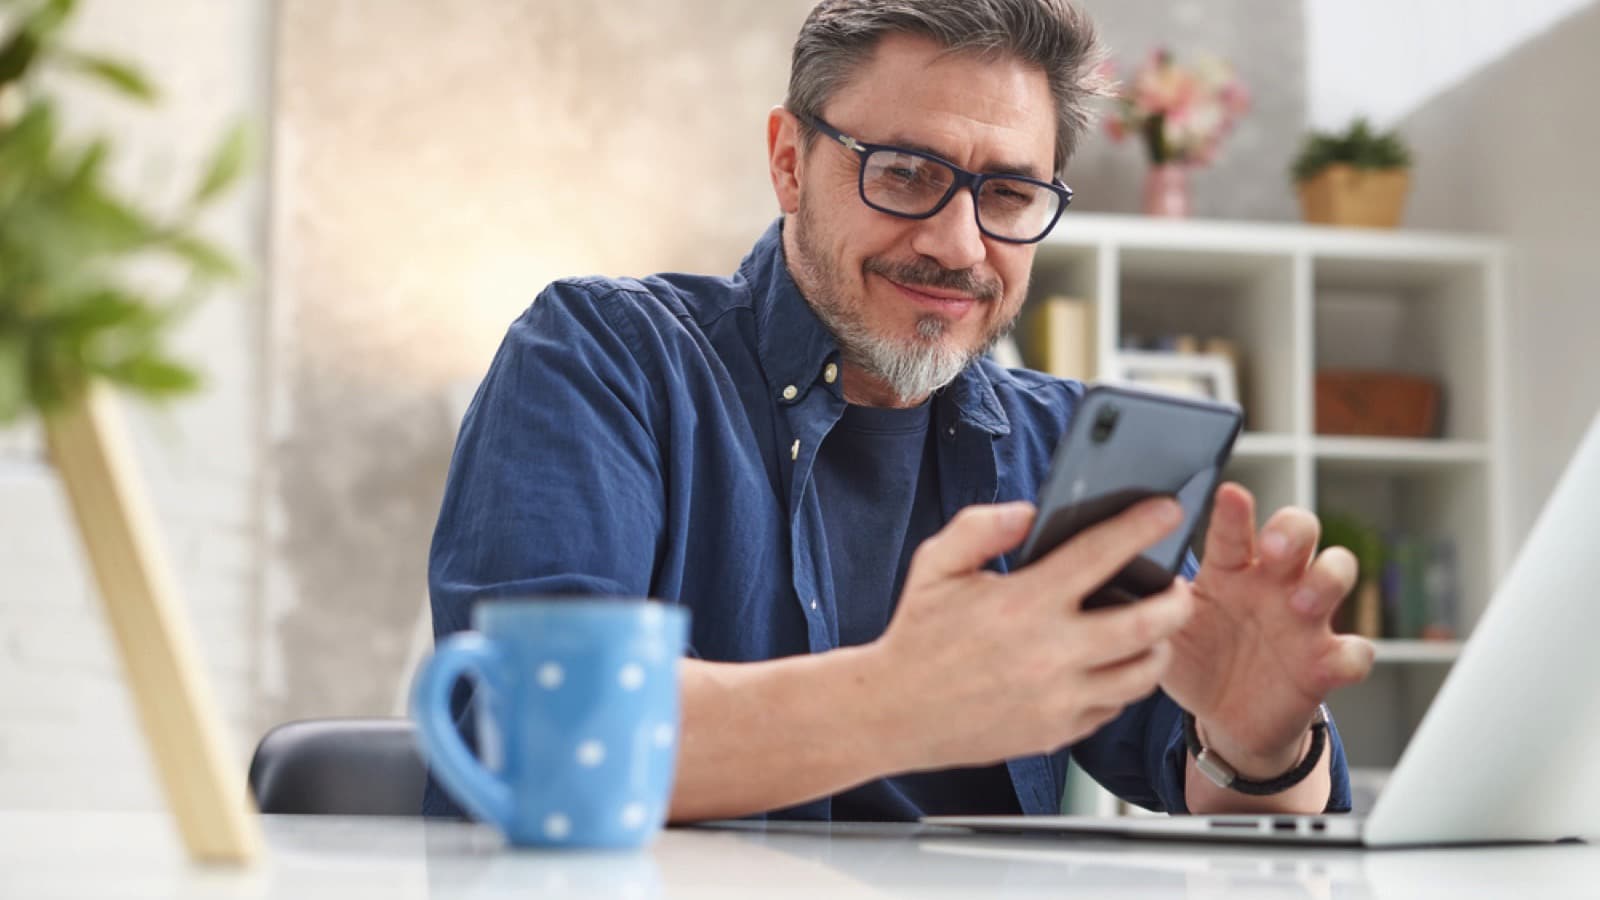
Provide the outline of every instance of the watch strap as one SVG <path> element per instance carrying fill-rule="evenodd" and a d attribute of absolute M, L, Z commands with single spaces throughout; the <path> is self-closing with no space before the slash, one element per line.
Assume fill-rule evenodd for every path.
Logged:
<path fill-rule="evenodd" d="M 1303 760 L 1283 774 L 1269 780 L 1257 781 L 1240 777 L 1236 771 L 1214 751 L 1204 747 L 1199 736 L 1195 717 L 1186 710 L 1182 712 L 1184 739 L 1189 753 L 1195 758 L 1197 769 L 1211 781 L 1220 787 L 1253 796 L 1267 796 L 1283 792 L 1304 780 L 1315 768 L 1325 749 L 1330 716 L 1325 704 L 1319 704 L 1315 718 L 1311 724 L 1312 743 Z"/>

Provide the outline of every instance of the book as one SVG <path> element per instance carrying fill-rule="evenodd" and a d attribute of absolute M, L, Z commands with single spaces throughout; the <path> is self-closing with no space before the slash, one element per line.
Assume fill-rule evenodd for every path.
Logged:
<path fill-rule="evenodd" d="M 1022 343 L 1024 358 L 1031 367 L 1051 375 L 1087 382 L 1094 379 L 1096 373 L 1095 334 L 1093 306 L 1089 300 L 1058 295 L 1053 295 L 1031 303 L 1024 320 Z"/>

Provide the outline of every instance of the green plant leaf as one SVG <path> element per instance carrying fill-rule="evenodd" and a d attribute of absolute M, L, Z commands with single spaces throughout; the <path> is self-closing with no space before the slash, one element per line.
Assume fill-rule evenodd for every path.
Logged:
<path fill-rule="evenodd" d="M 47 0 L 24 15 L 0 52 L 0 86 L 19 80 L 28 74 L 33 64 L 47 49 L 66 20 L 74 12 L 75 0 Z"/>
<path fill-rule="evenodd" d="M 1292 177 L 1297 183 L 1310 180 L 1329 166 L 1343 163 L 1357 168 L 1378 170 L 1404 168 L 1411 165 L 1411 154 L 1397 131 L 1375 132 L 1366 118 L 1358 118 L 1342 133 L 1312 131 L 1307 135 L 1296 158 L 1289 169 Z"/>
<path fill-rule="evenodd" d="M 168 243 L 171 250 L 191 265 L 196 275 L 206 279 L 219 280 L 235 279 L 240 273 L 232 258 L 218 247 L 204 240 L 189 234 L 179 234 L 171 238 Z"/>
<path fill-rule="evenodd" d="M 16 81 L 26 74 L 38 54 L 39 42 L 26 27 L 17 30 L 0 50 L 0 86 Z"/>
<path fill-rule="evenodd" d="M 243 123 L 233 126 L 214 151 L 205 173 L 197 185 L 191 203 L 196 208 L 213 200 L 236 180 L 243 170 L 249 154 L 250 140 L 249 130 Z"/>
<path fill-rule="evenodd" d="M 158 92 L 139 70 L 132 65 L 121 61 L 97 55 L 64 50 L 60 55 L 61 60 L 69 67 L 93 78 L 133 99 L 152 104 L 158 99 Z"/>
<path fill-rule="evenodd" d="M 102 370 L 102 374 L 118 383 L 150 395 L 167 395 L 191 392 L 200 386 L 200 378 L 194 370 L 173 361 L 150 354 L 130 359 Z"/>
<path fill-rule="evenodd" d="M 0 329 L 0 425 L 9 424 L 22 414 L 28 403 L 25 345 L 19 336 L 7 334 Z"/>

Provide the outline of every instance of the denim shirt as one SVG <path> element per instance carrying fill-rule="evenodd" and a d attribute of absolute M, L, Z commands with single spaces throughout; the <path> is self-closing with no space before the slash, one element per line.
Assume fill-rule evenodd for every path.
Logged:
<path fill-rule="evenodd" d="M 838 345 L 800 294 L 785 265 L 779 219 L 765 232 L 731 278 L 667 273 L 640 280 L 585 278 L 553 282 L 511 327 L 463 421 L 430 554 L 430 590 L 436 639 L 470 627 L 470 609 L 479 597 L 552 594 L 648 595 L 691 608 L 690 655 L 711 661 L 742 662 L 829 651 L 839 646 L 838 601 L 850 588 L 833 584 L 825 553 L 827 539 L 812 470 L 818 447 L 846 408 L 840 380 L 827 377 L 839 360 Z M 1082 394 L 1082 385 L 1029 371 L 1004 369 L 983 358 L 934 395 L 931 412 L 939 440 L 938 475 L 944 521 L 966 505 L 1035 499 L 1057 444 Z M 1111 792 L 1150 809 L 1184 813 L 1184 751 L 1179 708 L 1159 691 L 1072 748 L 1006 761 L 1018 802 L 1027 814 L 1053 814 L 1060 810 L 1069 756 Z M 1350 793 L 1342 746 L 1330 728 L 1335 778 L 1329 809 L 1349 809 Z M 830 819 L 830 799 L 825 798 L 769 814 L 774 818 Z M 425 812 L 450 812 L 451 804 L 430 782 Z M 1002 573 L 1015 563 L 1010 554 L 989 564 Z"/>

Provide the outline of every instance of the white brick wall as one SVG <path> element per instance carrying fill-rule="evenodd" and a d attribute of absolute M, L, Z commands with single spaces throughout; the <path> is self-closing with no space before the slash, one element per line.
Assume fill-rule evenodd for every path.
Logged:
<path fill-rule="evenodd" d="M 49 470 L 17 460 L 0 458 L 0 807 L 142 808 L 162 802 L 117 659 L 85 571 L 64 498 Z M 263 317 L 259 277 L 255 284 L 224 289 L 182 326 L 176 349 L 206 374 L 205 392 L 158 410 L 128 401 L 124 408 L 145 483 L 199 648 L 242 767 L 256 737 L 253 642 L 257 614 L 260 326 Z M 163 90 L 157 109 L 136 108 L 82 88 L 71 89 L 68 123 L 79 130 L 110 133 L 118 140 L 117 175 L 136 195 L 160 204 L 181 197 L 226 125 L 244 116 L 255 120 L 264 138 L 270 19 L 270 0 L 140 0 L 93 0 L 82 5 L 73 44 L 136 60 Z M 240 186 L 209 218 L 207 229 L 260 276 L 263 209 L 261 179 Z"/>

